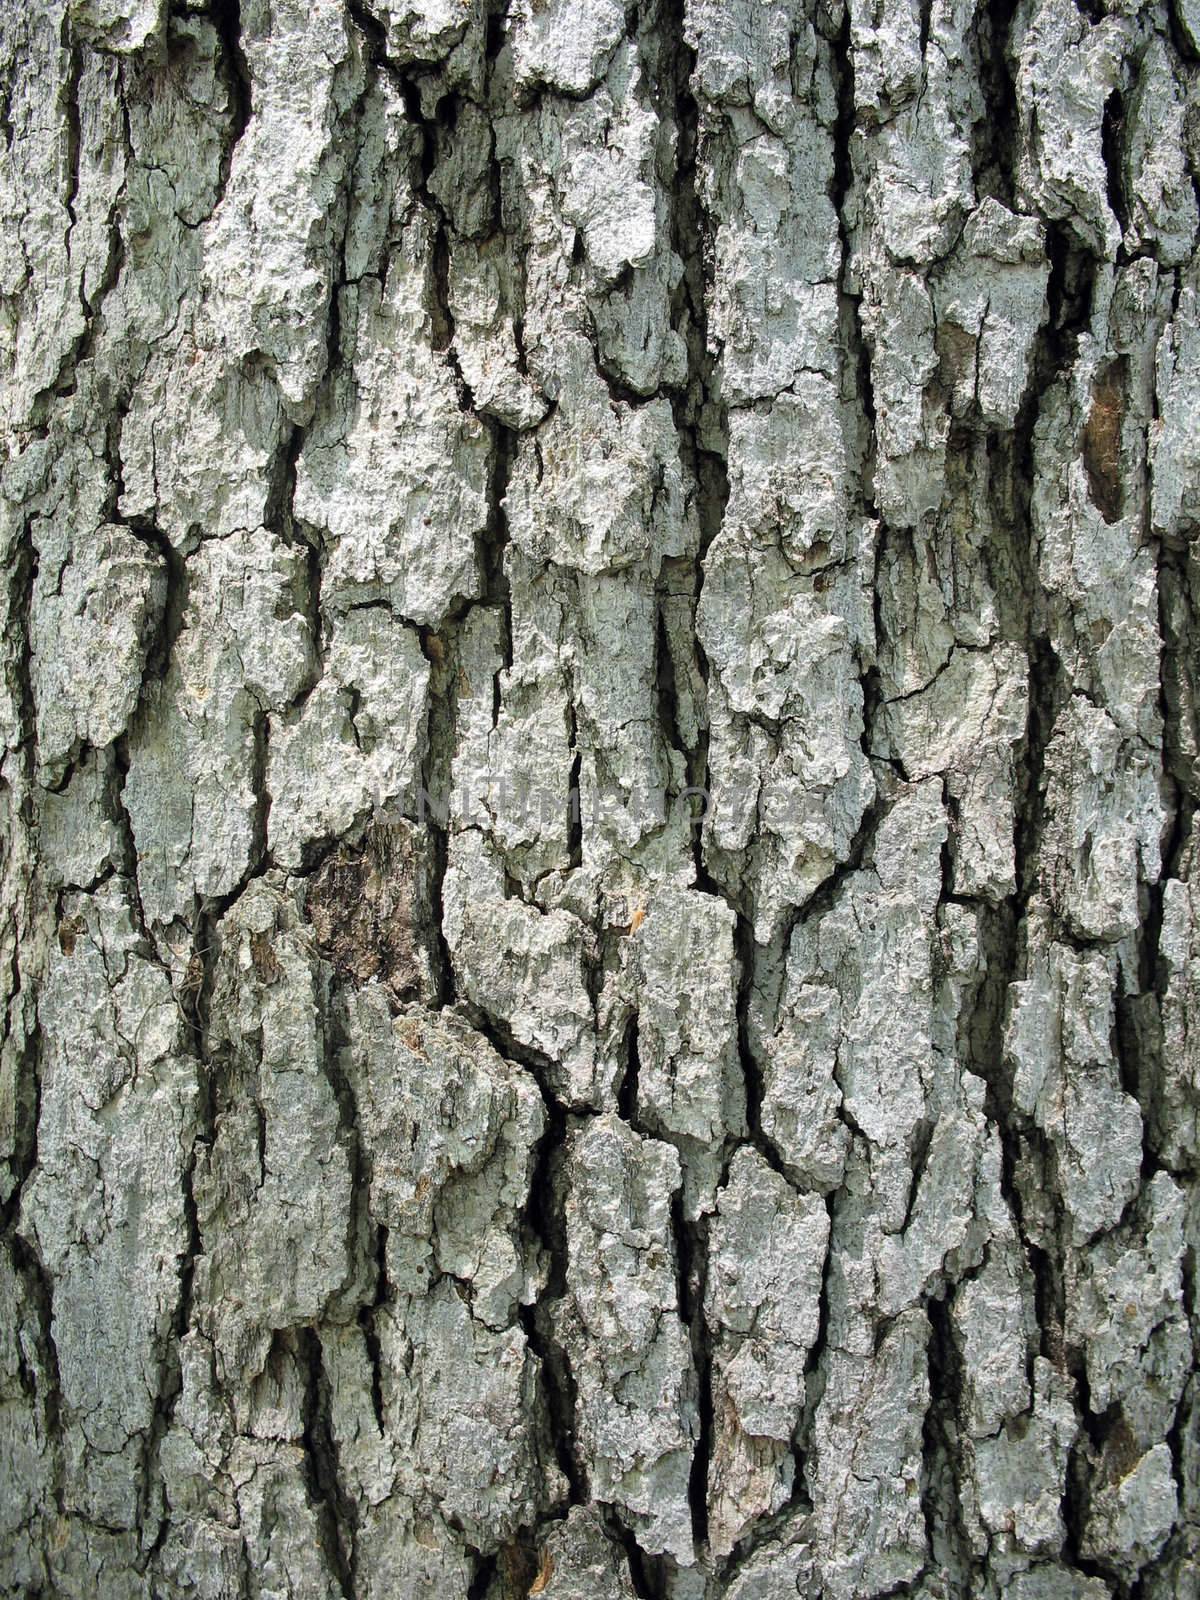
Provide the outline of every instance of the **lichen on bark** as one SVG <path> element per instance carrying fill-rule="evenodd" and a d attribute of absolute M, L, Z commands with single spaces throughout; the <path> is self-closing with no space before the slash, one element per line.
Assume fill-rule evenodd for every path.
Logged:
<path fill-rule="evenodd" d="M 1200 1414 L 1194 1373 L 1200 1141 L 1200 904 L 1195 887 L 1200 577 L 1200 14 L 1190 0 L 639 0 L 30 0 L 0 14 L 0 1595 L 88 1600 L 961 1600 L 1177 1600 L 1200 1590 Z"/>

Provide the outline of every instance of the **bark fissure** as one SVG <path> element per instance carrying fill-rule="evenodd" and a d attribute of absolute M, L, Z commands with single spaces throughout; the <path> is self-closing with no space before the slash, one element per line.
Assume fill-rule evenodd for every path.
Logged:
<path fill-rule="evenodd" d="M 692 1600 L 933 1600 L 1167 1600 L 1195 1583 L 1196 948 L 1198 399 L 1194 21 L 993 0 L 981 11 L 746 8 L 742 0 L 460 6 L 73 3 L 68 17 L 37 0 L 0 29 L 5 228 L 0 426 L 0 834 L 0 1593 L 325 1596 Z"/>

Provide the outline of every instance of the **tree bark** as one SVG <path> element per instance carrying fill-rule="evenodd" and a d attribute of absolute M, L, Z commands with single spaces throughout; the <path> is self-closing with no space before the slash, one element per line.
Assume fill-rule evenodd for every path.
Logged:
<path fill-rule="evenodd" d="M 1183 1600 L 1199 1591 L 1194 1276 L 1200 1136 L 1200 892 L 1194 887 L 1200 498 L 1200 14 L 1192 0 L 851 0 L 185 0 L 32 0 L 2 8 L 0 774 L 0 1591 L 9 1596 L 165 1600 L 717 1600 Z"/>

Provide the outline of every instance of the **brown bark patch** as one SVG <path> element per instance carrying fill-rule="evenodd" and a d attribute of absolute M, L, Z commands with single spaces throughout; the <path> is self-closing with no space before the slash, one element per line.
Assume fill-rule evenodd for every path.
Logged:
<path fill-rule="evenodd" d="M 397 1001 L 424 998 L 429 979 L 423 925 L 424 862 L 417 832 L 409 823 L 401 822 L 372 826 L 357 845 L 341 845 L 311 877 L 304 907 L 322 954 L 340 974 L 356 984 L 380 981 Z"/>
<path fill-rule="evenodd" d="M 1083 432 L 1083 456 L 1091 500 L 1108 524 L 1120 518 L 1123 507 L 1123 491 L 1120 469 L 1120 443 L 1124 412 L 1124 359 L 1118 357 L 1098 373 L 1093 383 L 1091 408 Z"/>
<path fill-rule="evenodd" d="M 274 983 L 280 976 L 282 969 L 272 949 L 268 935 L 264 933 L 254 933 L 250 941 L 250 951 L 251 961 L 259 981 L 266 985 Z"/>
<path fill-rule="evenodd" d="M 978 375 L 978 336 L 947 319 L 939 325 L 937 332 L 937 348 L 940 361 L 939 377 L 954 416 L 962 416 L 970 409 L 975 400 Z"/>

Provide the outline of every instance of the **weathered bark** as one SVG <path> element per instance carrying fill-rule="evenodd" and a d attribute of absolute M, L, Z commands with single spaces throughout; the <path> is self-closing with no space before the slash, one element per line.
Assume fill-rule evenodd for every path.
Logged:
<path fill-rule="evenodd" d="M 1192 0 L 881 0 L 642 0 L 9 0 L 0 13 L 3 356 L 0 963 L 0 1588 L 7 1596 L 547 1600 L 1185 1597 L 1198 1591 L 1200 1431 L 1193 1366 L 1200 1112 L 1200 890 L 1194 888 L 1200 499 L 1200 14 Z"/>

